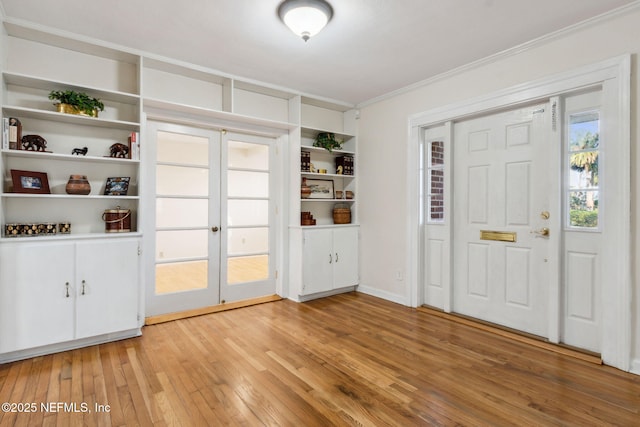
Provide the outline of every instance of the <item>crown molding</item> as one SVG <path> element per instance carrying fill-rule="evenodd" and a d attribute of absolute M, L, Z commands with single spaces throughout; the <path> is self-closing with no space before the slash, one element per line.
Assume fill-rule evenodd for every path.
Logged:
<path fill-rule="evenodd" d="M 495 62 L 507 58 L 512 57 L 559 39 L 588 27 L 596 25 L 640 9 L 640 0 L 637 0 L 629 4 L 550 33 L 497 53 L 469 63 L 401 88 L 357 104 L 355 108 L 362 108 L 421 88 L 452 77 Z"/>

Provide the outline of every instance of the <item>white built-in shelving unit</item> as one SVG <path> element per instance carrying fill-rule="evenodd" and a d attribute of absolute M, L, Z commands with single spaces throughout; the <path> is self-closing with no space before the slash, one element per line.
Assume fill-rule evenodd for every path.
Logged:
<path fill-rule="evenodd" d="M 299 300 L 355 288 L 358 278 L 358 206 L 357 172 L 348 176 L 335 173 L 335 156 L 344 155 L 357 156 L 356 112 L 351 105 L 309 96 L 275 86 L 227 75 L 221 72 L 9 19 L 3 23 L 0 47 L 1 90 L 0 97 L 3 118 L 13 117 L 22 121 L 22 135 L 41 135 L 47 142 L 47 152 L 0 149 L 0 225 L 0 339 L 0 363 L 80 345 L 138 335 L 144 320 L 144 262 L 140 254 L 145 247 L 145 209 L 153 209 L 154 189 L 145 185 L 146 169 L 153 167 L 153 159 L 145 158 L 145 122 L 152 120 L 277 136 L 283 145 L 285 171 L 281 184 L 284 218 L 277 237 L 289 271 L 282 279 L 284 296 Z M 50 91 L 72 89 L 103 100 L 106 109 L 96 118 L 58 113 L 48 95 Z M 301 178 L 332 179 L 335 190 L 352 191 L 354 199 L 303 200 L 300 196 Z M 4 233 L 6 223 L 71 223 L 71 233 L 30 237 L 8 237 Z M 13 191 L 11 169 L 46 173 L 52 194 L 24 194 Z M 106 233 L 102 212 L 118 207 L 132 211 L 131 233 Z M 109 158 L 109 147 L 116 142 L 125 143 L 133 131 L 140 134 L 140 158 Z M 87 175 L 92 191 L 88 196 L 66 195 L 65 187 L 70 175 Z M 342 149 L 332 153 L 312 146 L 318 132 L 331 132 L 344 142 Z M 318 261 L 331 255 L 331 283 L 319 285 L 304 282 L 316 272 Z M 104 196 L 107 177 L 131 177 L 127 196 Z M 332 208 L 337 203 L 346 203 L 352 210 L 352 224 L 332 224 Z M 328 169 L 326 174 L 301 173 L 300 150 L 309 150 L 317 168 Z M 300 211 L 313 211 L 317 226 L 300 226 Z M 330 240 L 330 248 L 311 244 L 320 233 Z M 72 149 L 87 147 L 87 156 L 72 155 Z M 118 308 L 115 295 L 128 301 Z M 16 323 L 24 325 L 21 333 L 14 329 Z M 51 332 L 69 328 L 64 335 Z M 32 333 L 33 339 L 20 338 Z"/>

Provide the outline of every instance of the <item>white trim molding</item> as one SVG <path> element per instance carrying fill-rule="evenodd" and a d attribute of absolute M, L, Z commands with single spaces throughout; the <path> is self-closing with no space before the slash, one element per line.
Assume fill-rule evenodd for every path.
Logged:
<path fill-rule="evenodd" d="M 613 10 L 567 27 L 550 33 L 521 44 L 472 62 L 468 63 L 434 76 L 417 82 L 368 100 L 358 103 L 356 107 L 361 108 L 401 95 L 469 71 L 498 61 L 505 58 L 511 57 L 536 48 L 547 43 L 551 42 L 583 29 L 592 27 L 597 24 L 629 13 L 640 8 L 640 1 L 636 1 Z"/>
<path fill-rule="evenodd" d="M 356 290 L 361 293 L 369 295 L 383 299 L 406 306 L 410 305 L 408 300 L 406 296 L 388 292 L 375 288 L 364 286 L 359 284 Z"/>
<path fill-rule="evenodd" d="M 552 97 L 584 88 L 600 86 L 612 96 L 606 106 L 618 119 L 610 125 L 610 136 L 620 144 L 616 148 L 615 159 L 609 159 L 616 174 L 616 181 L 621 183 L 615 189 L 619 202 L 608 221 L 607 238 L 603 253 L 609 254 L 603 264 L 603 277 L 607 278 L 606 292 L 602 292 L 602 358 L 605 363 L 625 371 L 631 371 L 632 325 L 631 226 L 631 158 L 630 154 L 631 136 L 631 55 L 624 55 L 545 78 L 522 84 L 469 100 L 437 108 L 411 116 L 408 122 L 408 150 L 407 207 L 410 214 L 407 241 L 407 253 L 411 254 L 407 263 L 407 277 L 409 281 L 411 306 L 422 305 L 420 265 L 422 261 L 419 236 L 423 226 L 419 217 L 420 183 L 420 163 L 419 148 L 424 128 L 541 100 L 547 100 Z M 633 364 L 633 372 L 638 373 L 640 369 L 637 359 Z"/>

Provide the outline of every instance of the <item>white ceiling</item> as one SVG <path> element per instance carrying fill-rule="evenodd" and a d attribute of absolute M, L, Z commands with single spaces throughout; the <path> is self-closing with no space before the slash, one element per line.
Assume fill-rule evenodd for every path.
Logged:
<path fill-rule="evenodd" d="M 67 31 L 118 45 L 199 65 L 238 77 L 257 80 L 308 94 L 357 104 L 535 39 L 544 35 L 637 1 L 633 0 L 329 0 L 334 9 L 334 18 L 322 32 L 305 44 L 279 21 L 276 10 L 281 0 L 54 0 L 0 0 L 6 17 Z"/>

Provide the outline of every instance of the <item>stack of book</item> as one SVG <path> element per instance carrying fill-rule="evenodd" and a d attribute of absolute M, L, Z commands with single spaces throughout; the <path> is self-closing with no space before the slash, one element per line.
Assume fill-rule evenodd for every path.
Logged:
<path fill-rule="evenodd" d="M 301 171 L 304 172 L 310 172 L 311 169 L 310 152 L 306 151 L 301 151 Z"/>
<path fill-rule="evenodd" d="M 10 118 L 7 117 L 3 118 L 2 141 L 2 149 L 8 149 L 19 150 L 21 149 L 22 127 L 20 120 L 16 118 Z"/>
<path fill-rule="evenodd" d="M 132 132 L 128 138 L 128 146 L 129 150 L 128 157 L 134 160 L 140 160 L 140 140 L 139 142 L 140 137 L 138 132 Z"/>
<path fill-rule="evenodd" d="M 346 175 L 354 175 L 354 160 L 353 156 L 347 155 L 343 156 L 339 156 L 335 158 L 336 166 L 336 173 Z"/>

